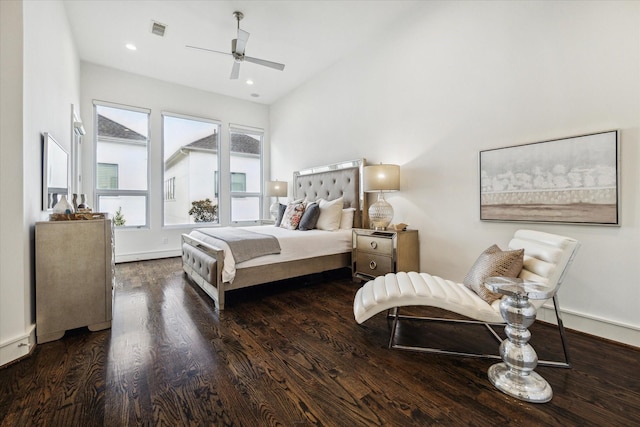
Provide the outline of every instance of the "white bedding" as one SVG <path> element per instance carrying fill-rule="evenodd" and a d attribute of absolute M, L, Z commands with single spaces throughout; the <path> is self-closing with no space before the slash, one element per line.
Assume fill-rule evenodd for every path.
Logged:
<path fill-rule="evenodd" d="M 306 231 L 284 229 L 273 225 L 265 225 L 263 226 L 237 227 L 250 231 L 274 236 L 278 239 L 281 249 L 281 254 L 262 256 L 236 264 L 226 242 L 213 238 L 195 229 L 189 234 L 195 238 L 211 244 L 224 250 L 224 267 L 222 273 L 222 281 L 232 283 L 238 269 L 280 262 L 290 261 L 348 252 L 352 251 L 352 231 L 343 229 L 332 231 L 327 231 L 314 229 Z"/>

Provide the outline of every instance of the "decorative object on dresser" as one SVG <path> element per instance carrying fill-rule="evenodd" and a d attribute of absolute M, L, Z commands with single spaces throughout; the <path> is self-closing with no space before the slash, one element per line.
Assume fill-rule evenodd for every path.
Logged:
<path fill-rule="evenodd" d="M 419 246 L 417 230 L 394 231 L 379 231 L 363 229 L 352 229 L 353 244 L 352 263 L 352 275 L 354 279 L 363 279 L 368 280 L 383 275 L 400 271 L 419 271 Z"/>
<path fill-rule="evenodd" d="M 271 218 L 275 220 L 278 216 L 279 204 L 279 197 L 287 197 L 287 190 L 288 184 L 284 181 L 279 181 L 267 181 L 265 185 L 265 197 L 275 197 L 276 201 L 270 206 L 270 212 Z"/>
<path fill-rule="evenodd" d="M 378 192 L 378 199 L 370 206 L 368 212 L 371 228 L 378 230 L 385 230 L 393 218 L 394 213 L 393 208 L 384 198 L 384 193 L 400 190 L 400 169 L 399 165 L 385 164 L 366 166 L 364 169 L 364 192 Z"/>
<path fill-rule="evenodd" d="M 67 194 L 61 194 L 60 198 L 53 208 L 53 212 L 57 214 L 69 214 L 74 213 L 74 209 L 72 205 L 68 202 L 66 195 Z"/>
<path fill-rule="evenodd" d="M 112 311 L 112 297 L 115 266 L 114 261 L 114 240 L 112 222 L 107 219 L 84 220 L 83 214 L 70 214 L 77 220 L 37 222 L 35 227 L 36 261 L 36 334 L 38 344 L 62 338 L 67 330 L 83 327 L 87 327 L 93 332 L 111 327 Z"/>

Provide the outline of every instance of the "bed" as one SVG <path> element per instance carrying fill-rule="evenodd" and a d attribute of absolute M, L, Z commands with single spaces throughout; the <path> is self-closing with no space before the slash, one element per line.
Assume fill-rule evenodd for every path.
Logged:
<path fill-rule="evenodd" d="M 237 227 L 238 233 L 251 232 L 276 236 L 280 247 L 280 253 L 261 256 L 236 263 L 226 242 L 215 238 L 216 227 L 198 228 L 182 235 L 182 262 L 184 273 L 214 301 L 219 310 L 225 309 L 225 292 L 252 286 L 351 266 L 352 237 L 350 228 L 363 226 L 363 195 L 361 182 L 364 159 L 295 171 L 293 178 L 293 199 L 312 202 L 322 199 L 330 201 L 343 197 L 343 209 L 353 209 L 353 223 L 334 231 L 314 230 L 289 230 L 271 225 L 248 227 Z M 217 227 L 226 233 L 232 227 Z"/>

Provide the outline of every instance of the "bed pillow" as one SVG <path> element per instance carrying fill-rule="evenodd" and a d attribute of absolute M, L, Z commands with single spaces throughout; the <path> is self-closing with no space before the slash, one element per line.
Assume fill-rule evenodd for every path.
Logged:
<path fill-rule="evenodd" d="M 320 209 L 318 203 L 314 202 L 311 202 L 306 205 L 306 207 L 299 224 L 298 229 L 304 231 L 311 230 L 315 228 L 320 214 Z"/>
<path fill-rule="evenodd" d="M 346 229 L 348 230 L 353 228 L 353 224 L 355 208 L 346 208 L 348 209 L 343 209 L 342 211 L 339 228 L 342 229 Z"/>
<path fill-rule="evenodd" d="M 285 211 L 287 207 L 288 206 L 281 203 L 280 202 L 278 209 L 278 215 L 275 224 L 276 227 L 280 227 L 281 222 Z"/>
<path fill-rule="evenodd" d="M 513 250 L 509 251 L 503 251 L 495 244 L 483 251 L 463 280 L 464 285 L 475 292 L 479 296 L 489 304 L 502 297 L 502 295 L 491 291 L 484 286 L 485 280 L 490 277 L 500 276 L 509 277 L 518 277 L 523 267 L 523 263 L 524 249 Z"/>
<path fill-rule="evenodd" d="M 340 221 L 343 207 L 343 197 L 329 201 L 320 198 L 319 204 L 320 214 L 316 226 L 317 229 L 330 231 L 334 231 L 338 229 L 340 225 Z"/>
<path fill-rule="evenodd" d="M 292 202 L 287 205 L 280 225 L 281 229 L 282 228 L 293 230 L 297 229 L 305 209 L 305 204 L 302 202 Z"/>

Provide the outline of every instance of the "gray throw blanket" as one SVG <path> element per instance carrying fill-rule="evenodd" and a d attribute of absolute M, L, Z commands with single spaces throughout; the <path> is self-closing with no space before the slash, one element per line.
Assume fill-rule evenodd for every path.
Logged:
<path fill-rule="evenodd" d="M 223 228 L 201 228 L 196 230 L 211 237 L 225 242 L 229 247 L 233 255 L 235 262 L 238 263 L 262 256 L 272 254 L 279 254 L 281 250 L 279 243 L 276 237 L 269 235 L 253 232 L 238 228 L 228 227 Z"/>

